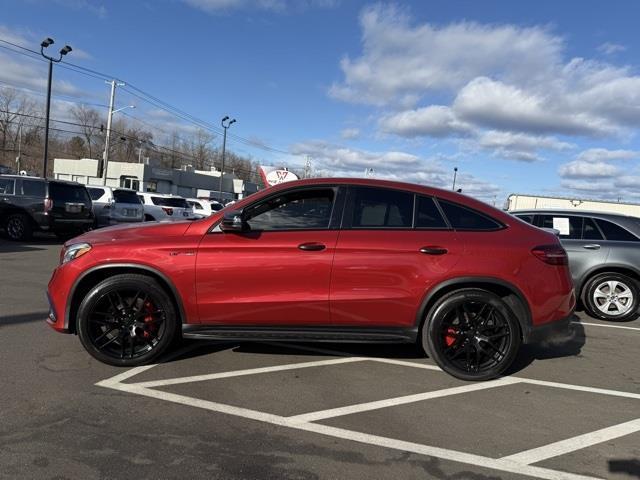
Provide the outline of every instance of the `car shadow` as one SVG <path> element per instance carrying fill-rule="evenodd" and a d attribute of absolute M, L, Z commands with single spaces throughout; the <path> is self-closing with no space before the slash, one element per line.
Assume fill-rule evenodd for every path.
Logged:
<path fill-rule="evenodd" d="M 640 478 L 640 460 L 636 459 L 614 459 L 608 461 L 609 472 L 614 473 L 619 473 L 628 475 L 631 477 L 635 477 Z"/>
<path fill-rule="evenodd" d="M 47 319 L 48 312 L 44 311 L 42 312 L 36 312 L 24 314 L 12 315 L 0 317 L 0 328 L 12 325 L 35 322 L 43 322 L 44 324 L 46 317 Z"/>
<path fill-rule="evenodd" d="M 586 342 L 585 328 L 581 325 L 579 317 L 575 315 L 571 318 L 570 330 L 568 334 L 551 337 L 544 342 L 533 344 L 528 344 L 522 345 L 519 353 L 512 365 L 505 371 L 504 375 L 512 375 L 526 368 L 535 361 L 575 356 L 580 355 L 582 348 Z"/>

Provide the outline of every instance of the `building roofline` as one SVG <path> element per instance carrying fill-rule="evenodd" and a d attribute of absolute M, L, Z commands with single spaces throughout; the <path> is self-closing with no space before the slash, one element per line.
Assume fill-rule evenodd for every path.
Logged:
<path fill-rule="evenodd" d="M 582 202 L 589 202 L 606 203 L 616 205 L 627 205 L 640 206 L 640 203 L 632 202 L 619 202 L 608 200 L 586 198 L 570 197 L 554 196 L 538 195 L 522 193 L 512 193 L 507 196 L 507 200 L 514 196 L 523 196 L 537 198 L 542 198 L 564 200 L 578 200 Z"/>

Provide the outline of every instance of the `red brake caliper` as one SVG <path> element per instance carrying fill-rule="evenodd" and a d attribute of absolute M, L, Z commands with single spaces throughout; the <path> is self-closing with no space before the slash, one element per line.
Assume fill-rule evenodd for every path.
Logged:
<path fill-rule="evenodd" d="M 448 327 L 445 334 L 445 342 L 447 347 L 448 347 L 454 344 L 458 336 L 458 330 L 453 327 Z"/>
<path fill-rule="evenodd" d="M 157 329 L 157 326 L 153 319 L 154 305 L 150 301 L 146 301 L 143 308 L 146 314 L 142 320 L 146 323 L 143 335 L 146 338 L 148 338 L 155 334 Z"/>

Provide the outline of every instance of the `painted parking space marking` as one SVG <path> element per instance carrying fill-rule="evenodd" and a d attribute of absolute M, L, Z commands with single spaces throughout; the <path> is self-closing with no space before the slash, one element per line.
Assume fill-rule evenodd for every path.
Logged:
<path fill-rule="evenodd" d="M 488 389 L 508 385 L 512 385 L 521 381 L 507 377 L 501 379 L 479 383 L 474 383 L 466 385 L 417 394 L 376 401 L 319 411 L 288 417 L 292 422 L 310 422 L 342 416 L 395 406 L 448 396 Z"/>
<path fill-rule="evenodd" d="M 338 358 L 240 370 L 204 375 L 181 377 L 155 381 L 122 383 L 157 365 L 137 367 L 100 382 L 95 385 L 146 397 L 289 428 L 380 447 L 419 454 L 470 465 L 527 476 L 552 480 L 591 480 L 597 478 L 531 465 L 540 461 L 565 454 L 640 431 L 640 419 L 620 424 L 500 458 L 493 458 L 435 446 L 421 444 L 315 423 L 318 420 L 426 400 L 522 383 L 635 399 L 640 400 L 640 394 L 517 377 L 505 377 L 488 382 L 476 383 L 429 392 L 296 415 L 288 417 L 158 390 L 152 387 L 182 384 L 304 368 L 338 365 L 348 363 L 372 361 L 441 372 L 438 367 L 422 363 L 393 359 L 370 357 L 351 356 L 347 353 L 305 346 L 285 345 L 291 349 L 342 356 Z M 199 346 L 181 350 L 170 357 L 175 358 Z"/>
<path fill-rule="evenodd" d="M 640 431 L 640 418 L 634 420 L 563 440 L 537 448 L 511 455 L 501 458 L 504 460 L 510 460 L 525 464 L 532 464 L 578 450 L 634 433 Z"/>
<path fill-rule="evenodd" d="M 620 325 L 615 325 L 605 324 L 586 322 L 579 322 L 573 321 L 570 323 L 575 324 L 594 326 L 607 328 L 626 329 L 624 330 L 640 331 L 640 327 L 632 327 Z"/>

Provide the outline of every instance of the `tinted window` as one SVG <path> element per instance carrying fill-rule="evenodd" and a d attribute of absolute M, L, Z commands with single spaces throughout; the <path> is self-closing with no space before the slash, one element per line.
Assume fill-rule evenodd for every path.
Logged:
<path fill-rule="evenodd" d="M 184 198 L 176 197 L 160 197 L 152 196 L 151 199 L 153 204 L 156 205 L 169 207 L 180 208 L 190 208 L 187 202 Z"/>
<path fill-rule="evenodd" d="M 45 197 L 45 183 L 42 181 L 32 180 L 22 179 L 22 194 L 26 196 L 31 196 L 43 198 Z"/>
<path fill-rule="evenodd" d="M 15 180 L 13 179 L 0 178 L 0 194 L 7 194 L 12 195 L 14 194 L 15 184 Z"/>
<path fill-rule="evenodd" d="M 410 193 L 386 189 L 368 188 L 353 188 L 353 208 L 352 227 L 357 228 L 412 228 L 413 204 L 413 194 Z"/>
<path fill-rule="evenodd" d="M 457 204 L 442 200 L 438 201 L 445 215 L 454 229 L 467 230 L 493 230 L 501 228 L 500 224 L 494 220 L 480 213 Z"/>
<path fill-rule="evenodd" d="M 583 239 L 588 240 L 602 240 L 603 238 L 601 233 L 594 222 L 594 220 L 590 218 L 584 217 L 583 230 Z"/>
<path fill-rule="evenodd" d="M 217 203 L 212 203 L 211 206 L 211 210 L 214 211 L 218 211 L 222 209 L 224 207 L 221 204 Z"/>
<path fill-rule="evenodd" d="M 49 182 L 49 195 L 54 201 L 74 203 L 90 203 L 91 201 L 87 191 L 85 187 L 79 185 L 65 184 L 54 182 Z"/>
<path fill-rule="evenodd" d="M 446 223 L 432 197 L 418 197 L 418 201 L 416 209 L 416 217 L 415 228 L 431 228 L 436 229 L 447 228 Z"/>
<path fill-rule="evenodd" d="M 607 240 L 620 241 L 638 241 L 638 238 L 623 228 L 611 222 L 599 219 L 595 220 L 599 226 L 604 234 Z"/>
<path fill-rule="evenodd" d="M 140 200 L 135 192 L 126 190 L 113 190 L 113 194 L 115 202 L 119 203 L 140 204 Z"/>
<path fill-rule="evenodd" d="M 539 215 L 539 227 L 546 228 L 551 228 L 559 231 L 560 238 L 565 239 L 581 239 L 582 233 L 582 217 L 573 216 L 551 215 Z"/>
<path fill-rule="evenodd" d="M 95 201 L 99 199 L 104 193 L 104 190 L 99 188 L 87 188 L 89 194 L 92 200 Z"/>
<path fill-rule="evenodd" d="M 308 190 L 287 193 L 270 199 L 250 209 L 246 218 L 251 229 L 259 230 L 308 229 L 325 229 L 329 226 L 334 196 L 334 191 L 330 189 Z"/>
<path fill-rule="evenodd" d="M 517 214 L 516 217 L 528 223 L 533 225 L 534 223 L 534 215 L 532 214 Z"/>

